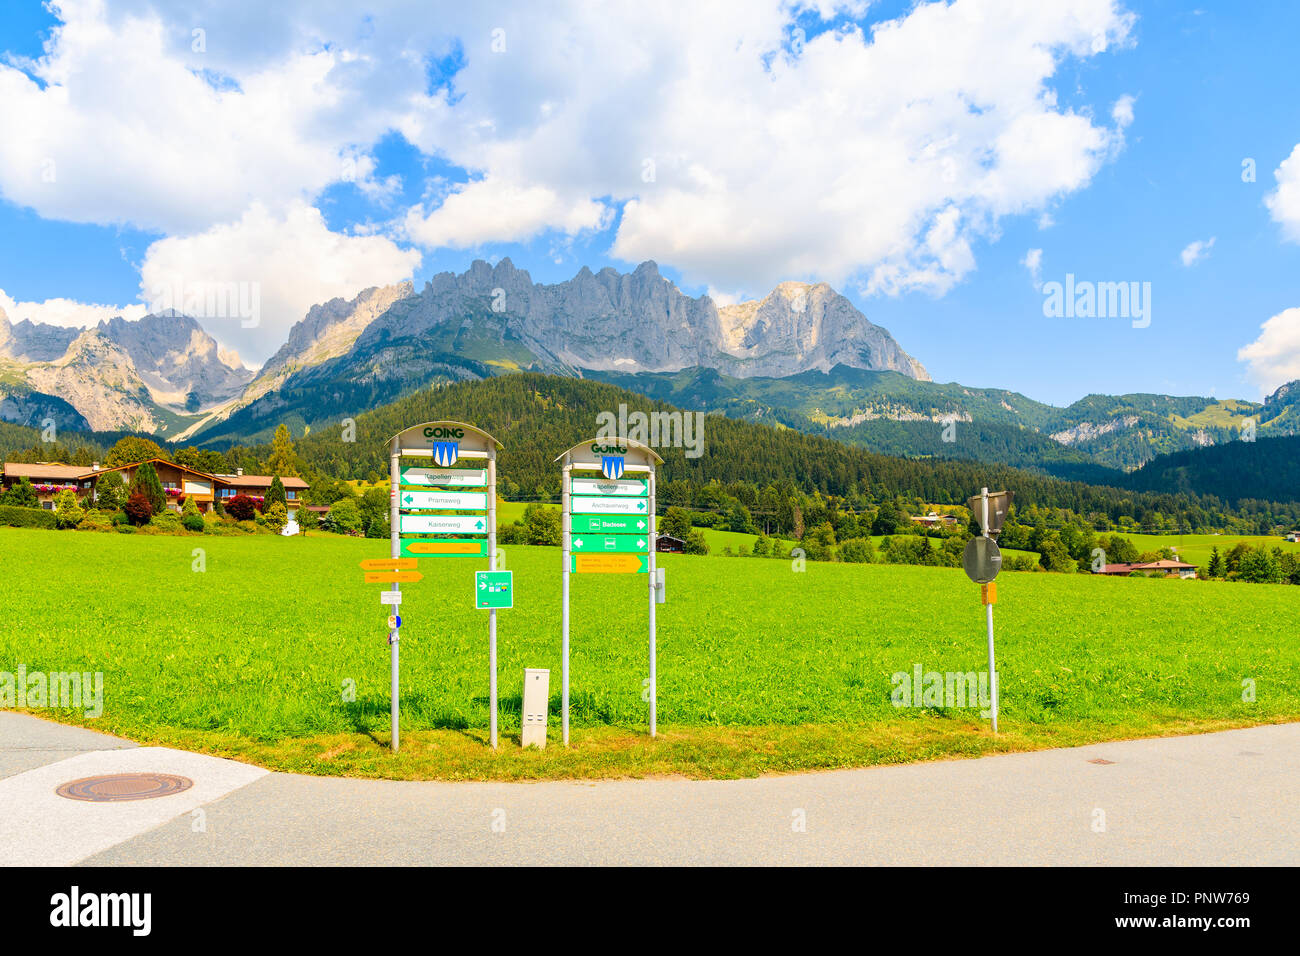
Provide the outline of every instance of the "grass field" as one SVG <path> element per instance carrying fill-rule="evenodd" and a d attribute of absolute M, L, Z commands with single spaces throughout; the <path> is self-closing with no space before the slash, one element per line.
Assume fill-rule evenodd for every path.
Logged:
<path fill-rule="evenodd" d="M 645 576 L 593 575 L 573 577 L 572 690 L 573 748 L 559 748 L 560 637 L 558 548 L 506 548 L 516 583 L 516 607 L 498 614 L 503 748 L 495 754 L 483 745 L 488 721 L 486 613 L 472 609 L 472 573 L 482 561 L 424 559 L 425 581 L 406 587 L 402 647 L 402 753 L 388 753 L 388 647 L 378 585 L 364 585 L 358 561 L 387 555 L 386 542 L 336 537 L 149 537 L 2 528 L 0 532 L 0 671 L 102 671 L 105 684 L 104 716 L 95 721 L 61 710 L 43 714 L 140 740 L 229 755 L 285 770 L 408 778 L 522 778 L 670 773 L 723 776 L 908 761 L 1300 719 L 1300 652 L 1290 623 L 1300 611 L 1300 587 L 1017 573 L 1000 577 L 997 621 L 1002 733 L 995 738 L 974 709 L 897 709 L 889 702 L 894 672 L 985 670 L 984 621 L 977 590 L 958 569 L 809 563 L 802 574 L 780 560 L 664 555 L 669 600 L 659 607 L 659 740 L 644 735 L 647 598 Z M 542 752 L 518 747 L 519 697 L 523 667 L 551 668 L 551 746 Z M 1257 701 L 1242 701 L 1245 678 L 1255 680 Z M 205 549 L 206 571 L 193 571 L 195 547 Z"/>
<path fill-rule="evenodd" d="M 1159 550 L 1165 547 L 1174 547 L 1183 560 L 1203 568 L 1209 563 L 1213 549 L 1217 548 L 1223 556 L 1239 542 L 1245 542 L 1253 547 L 1278 547 L 1288 551 L 1300 551 L 1300 543 L 1287 542 L 1284 538 L 1275 536 L 1255 536 L 1196 534 L 1177 535 L 1125 534 L 1134 544 L 1140 553 Z"/>

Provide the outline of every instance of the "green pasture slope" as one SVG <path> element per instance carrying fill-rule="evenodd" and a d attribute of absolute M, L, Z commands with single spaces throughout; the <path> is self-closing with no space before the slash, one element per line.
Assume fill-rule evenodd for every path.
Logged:
<path fill-rule="evenodd" d="M 1284 538 L 1275 536 L 1258 536 L 1199 534 L 1170 534 L 1162 535 L 1125 533 L 1140 553 L 1159 550 L 1165 547 L 1174 547 L 1183 560 L 1203 568 L 1208 565 L 1214 547 L 1224 556 L 1239 542 L 1244 542 L 1253 547 L 1280 548 L 1287 551 L 1300 551 L 1300 543 L 1287 542 Z"/>
<path fill-rule="evenodd" d="M 723 776 L 925 759 L 1300 719 L 1300 652 L 1290 623 L 1300 614 L 1300 587 L 1020 573 L 1002 575 L 996 610 L 1003 732 L 995 738 L 975 710 L 898 709 L 889 702 L 894 671 L 981 671 L 985 666 L 984 620 L 977 589 L 958 569 L 809 563 L 800 574 L 785 560 L 666 555 L 668 602 L 659 607 L 659 740 L 645 737 L 647 579 L 623 575 L 574 575 L 572 593 L 573 748 L 557 746 L 560 684 L 560 555 L 557 548 L 506 548 L 516 582 L 515 609 L 498 612 L 503 746 L 495 755 L 483 744 L 488 720 L 486 615 L 472 608 L 472 574 L 482 559 L 423 559 L 424 581 L 404 588 L 402 654 L 403 752 L 388 753 L 389 655 L 378 585 L 364 585 L 358 561 L 387 555 L 386 542 L 328 536 L 166 537 L 0 528 L 0 671 L 102 671 L 105 682 L 104 716 L 96 721 L 58 710 L 45 715 L 150 742 L 186 747 L 304 772 L 427 778 L 518 778 L 666 773 Z M 541 753 L 517 745 L 523 667 L 551 668 L 551 746 Z M 1245 678 L 1255 681 L 1257 700 L 1242 701 Z M 194 572 L 194 548 L 203 548 L 206 570 Z"/>

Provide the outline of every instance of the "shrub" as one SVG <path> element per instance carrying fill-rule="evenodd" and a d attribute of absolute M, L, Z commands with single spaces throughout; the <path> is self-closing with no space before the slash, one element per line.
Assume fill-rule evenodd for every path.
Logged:
<path fill-rule="evenodd" d="M 111 512 L 119 510 L 123 505 L 127 497 L 127 489 L 123 480 L 121 472 L 109 472 L 96 479 L 94 489 L 95 501 L 100 510 Z"/>
<path fill-rule="evenodd" d="M 148 523 L 153 516 L 154 510 L 148 498 L 141 491 L 135 491 L 128 498 L 122 508 L 132 526 L 139 526 Z"/>
<path fill-rule="evenodd" d="M 527 543 L 531 545 L 556 546 L 561 545 L 561 515 L 558 509 L 545 507 L 539 504 L 529 504 L 524 511 L 523 522 L 526 529 Z"/>
<path fill-rule="evenodd" d="M 150 504 L 153 514 L 160 514 L 166 507 L 166 496 L 153 464 L 147 461 L 140 464 L 136 471 L 135 480 L 131 492 L 143 494 Z"/>
<path fill-rule="evenodd" d="M 54 495 L 55 517 L 56 526 L 61 529 L 68 529 L 75 528 L 85 516 L 85 511 L 81 506 L 74 492 L 69 489 L 65 489 Z"/>
<path fill-rule="evenodd" d="M 10 505 L 0 505 L 0 524 L 15 527 L 56 528 L 56 523 L 54 513 L 44 509 Z"/>
<path fill-rule="evenodd" d="M 134 534 L 137 529 L 134 525 L 127 524 L 118 525 L 116 530 L 120 533 L 130 534 Z"/>
<path fill-rule="evenodd" d="M 11 488 L 0 494 L 0 505 L 30 508 L 40 508 L 38 496 L 29 478 L 22 476 Z"/>
<path fill-rule="evenodd" d="M 873 559 L 875 550 L 871 540 L 864 538 L 851 538 L 842 543 L 839 548 L 839 556 L 842 561 L 850 563 L 870 563 Z"/>
<path fill-rule="evenodd" d="M 297 514 L 297 520 L 300 527 L 305 531 L 318 527 L 320 523 L 319 514 L 304 505 L 299 507 Z"/>
<path fill-rule="evenodd" d="M 688 534 L 685 540 L 684 553 L 688 554 L 705 555 L 709 554 L 709 546 L 705 537 L 701 531 L 692 529 Z"/>
<path fill-rule="evenodd" d="M 358 534 L 362 528 L 362 518 L 356 501 L 351 498 L 343 498 L 333 503 L 322 524 L 325 529 L 336 533 L 354 535 Z"/>
<path fill-rule="evenodd" d="M 241 494 L 227 500 L 225 504 L 225 511 L 239 522 L 251 521 L 256 513 L 256 505 L 249 496 Z"/>
<path fill-rule="evenodd" d="M 281 533 L 288 523 L 288 516 L 287 509 L 281 501 L 272 501 L 264 514 L 264 524 L 268 529 L 277 534 Z"/>
<path fill-rule="evenodd" d="M 113 514 L 94 509 L 88 509 L 82 521 L 77 526 L 78 530 L 99 531 L 107 531 L 112 530 L 114 526 L 112 520 Z"/>
<path fill-rule="evenodd" d="M 287 499 L 285 490 L 282 482 L 279 476 L 275 475 L 264 499 L 264 514 L 270 508 L 272 504 L 277 502 L 286 508 L 287 515 Z"/>
<path fill-rule="evenodd" d="M 369 539 L 382 539 L 390 537 L 389 526 L 389 522 L 385 516 L 378 515 L 374 515 L 370 520 L 366 526 L 365 537 Z"/>
<path fill-rule="evenodd" d="M 188 530 L 194 532 L 204 532 L 206 525 L 202 515 L 196 513 L 183 515 L 181 519 L 182 526 Z"/>

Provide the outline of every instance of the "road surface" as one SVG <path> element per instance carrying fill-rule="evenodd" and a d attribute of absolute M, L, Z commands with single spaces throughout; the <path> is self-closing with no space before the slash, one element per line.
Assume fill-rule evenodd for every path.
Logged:
<path fill-rule="evenodd" d="M 672 864 L 913 865 L 1298 865 L 1300 857 L 1300 724 L 971 759 L 726 781 L 663 779 L 509 784 L 376 781 L 272 773 L 236 762 L 163 748 L 141 748 L 126 740 L 0 711 L 0 865 L 331 865 Z M 181 774 L 196 781 L 189 791 L 153 800 L 100 804 L 67 800 L 52 793 L 60 783 L 96 774 L 142 770 Z"/>

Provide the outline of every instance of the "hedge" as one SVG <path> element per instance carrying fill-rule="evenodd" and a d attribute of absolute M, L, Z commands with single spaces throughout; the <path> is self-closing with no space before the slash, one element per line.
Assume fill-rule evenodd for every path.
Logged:
<path fill-rule="evenodd" d="M 54 512 L 45 509 L 6 505 L 0 507 L 0 525 L 54 529 L 56 525 Z"/>

